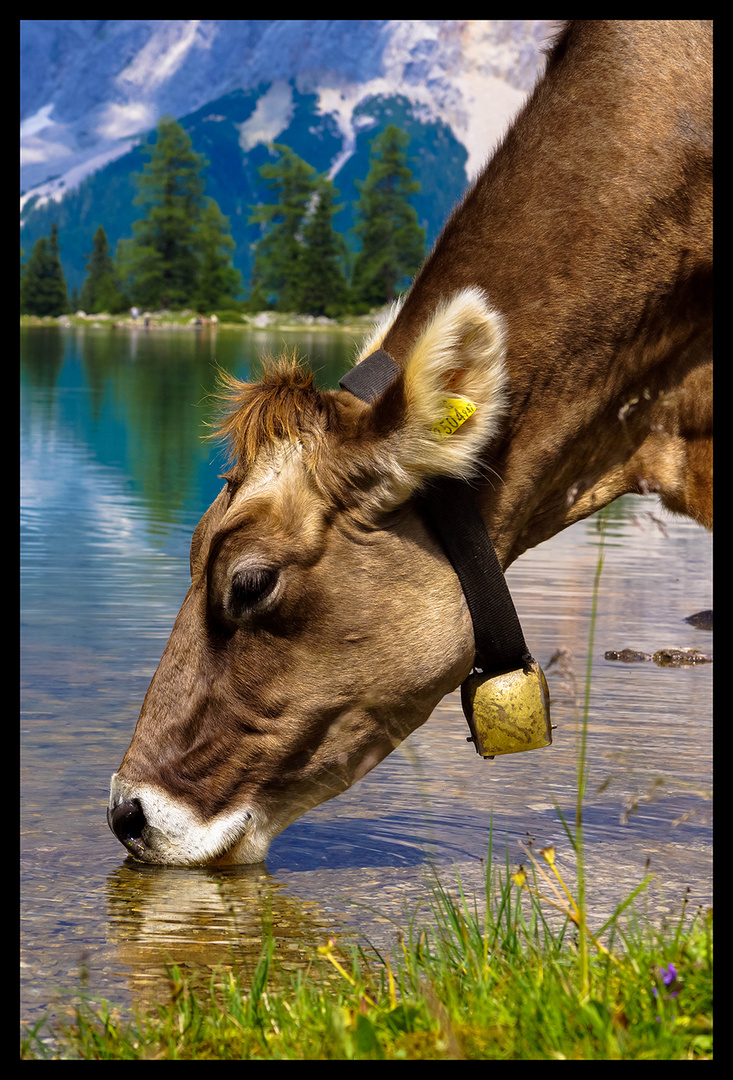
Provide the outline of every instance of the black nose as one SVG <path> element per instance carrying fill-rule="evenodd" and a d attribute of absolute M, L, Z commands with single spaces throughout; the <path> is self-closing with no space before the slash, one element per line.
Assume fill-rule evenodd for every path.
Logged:
<path fill-rule="evenodd" d="M 141 854 L 145 846 L 142 840 L 142 832 L 147 822 L 140 803 L 137 799 L 124 799 L 112 810 L 108 809 L 107 814 L 108 823 L 111 829 L 124 846 L 134 854 Z"/>

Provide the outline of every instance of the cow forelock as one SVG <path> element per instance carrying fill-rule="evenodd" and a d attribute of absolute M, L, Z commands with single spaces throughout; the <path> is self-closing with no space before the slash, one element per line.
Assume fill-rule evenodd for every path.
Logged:
<path fill-rule="evenodd" d="M 319 493 L 329 505 L 365 508 L 364 499 L 368 490 L 376 488 L 391 465 L 383 451 L 384 434 L 398 430 L 404 414 L 404 395 L 401 382 L 387 394 L 375 422 L 374 415 L 350 395 L 319 390 L 314 384 L 312 371 L 292 357 L 265 360 L 261 380 L 253 383 L 242 382 L 223 373 L 219 398 L 225 408 L 213 434 L 227 443 L 231 461 L 226 477 L 231 492 L 248 499 L 255 490 L 270 488 L 288 463 L 298 462 L 301 469 L 300 481 Z"/>

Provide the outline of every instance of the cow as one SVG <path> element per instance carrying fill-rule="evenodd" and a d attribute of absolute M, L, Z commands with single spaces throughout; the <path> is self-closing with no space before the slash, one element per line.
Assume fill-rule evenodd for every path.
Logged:
<path fill-rule="evenodd" d="M 712 529 L 712 23 L 689 21 L 564 23 L 548 52 L 545 73 L 477 181 L 454 211 L 411 287 L 363 346 L 357 364 L 378 350 L 392 358 L 399 375 L 370 401 L 343 390 L 319 390 L 307 366 L 284 356 L 265 365 L 261 380 L 248 384 L 227 376 L 220 432 L 232 452 L 224 487 L 195 529 L 190 550 L 191 584 L 143 704 L 131 744 L 112 782 L 107 820 L 132 856 L 146 863 L 211 865 L 262 861 L 273 838 L 305 811 L 347 789 L 427 720 L 437 703 L 466 679 L 474 663 L 474 631 L 458 578 L 422 509 L 421 492 L 438 477 L 469 479 L 502 569 L 526 551 L 626 493 L 657 492 L 664 506 Z M 447 399 L 462 399 L 476 408 L 447 438 L 440 430 Z"/>

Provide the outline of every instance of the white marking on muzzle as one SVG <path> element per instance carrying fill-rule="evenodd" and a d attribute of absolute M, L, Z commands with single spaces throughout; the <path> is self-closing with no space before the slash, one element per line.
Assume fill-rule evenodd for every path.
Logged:
<path fill-rule="evenodd" d="M 263 828 L 255 811 L 245 808 L 223 813 L 207 821 L 202 820 L 191 807 L 154 785 L 131 783 L 115 773 L 111 779 L 109 808 L 111 812 L 124 799 L 137 800 L 146 819 L 146 824 L 142 831 L 143 850 L 134 853 L 134 857 L 141 861 L 158 864 L 177 865 L 207 865 L 218 861 L 244 863 L 260 862 L 265 858 L 272 838 L 280 829 Z"/>

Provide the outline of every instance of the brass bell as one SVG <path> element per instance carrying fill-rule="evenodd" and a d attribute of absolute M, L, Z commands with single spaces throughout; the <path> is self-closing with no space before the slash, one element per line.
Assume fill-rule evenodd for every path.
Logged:
<path fill-rule="evenodd" d="M 469 675 L 461 686 L 461 700 L 476 750 L 482 757 L 487 758 L 539 748 L 552 744 L 550 716 L 550 696 L 544 673 L 535 660 L 523 668 Z"/>

